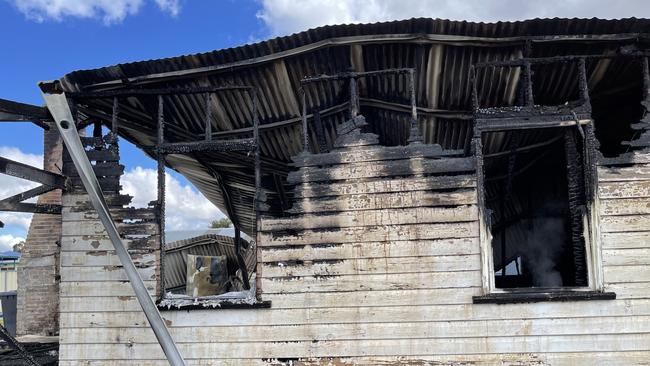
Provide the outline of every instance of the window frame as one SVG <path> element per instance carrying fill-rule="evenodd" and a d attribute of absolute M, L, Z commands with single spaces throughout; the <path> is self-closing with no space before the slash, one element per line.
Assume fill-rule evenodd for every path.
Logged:
<path fill-rule="evenodd" d="M 473 142 L 474 156 L 476 160 L 477 197 L 479 210 L 479 240 L 481 259 L 482 292 L 484 296 L 475 297 L 474 302 L 495 302 L 502 303 L 503 297 L 523 297 L 525 301 L 526 294 L 530 294 L 530 301 L 558 301 L 579 300 L 581 296 L 574 298 L 566 294 L 583 293 L 589 297 L 596 294 L 603 293 L 604 287 L 601 248 L 600 223 L 598 189 L 598 177 L 594 154 L 597 144 L 595 140 L 593 121 L 590 116 L 570 116 L 570 118 L 554 118 L 544 121 L 533 119 L 520 118 L 509 126 L 499 123 L 493 125 L 494 119 L 477 119 L 474 131 Z M 590 156 L 584 156 L 583 164 L 588 164 L 590 174 L 586 174 L 585 180 L 592 188 L 587 204 L 586 211 L 583 215 L 587 277 L 588 285 L 583 287 L 547 287 L 497 288 L 495 282 L 494 259 L 493 255 L 492 237 L 488 223 L 484 186 L 485 181 L 482 138 L 483 134 L 489 132 L 558 127 L 563 128 L 571 128 L 579 123 L 585 132 L 584 144 Z M 541 299 L 538 294 L 548 294 L 548 299 Z M 487 301 L 490 297 L 494 297 L 494 301 Z M 612 294 L 605 297 L 610 299 Z"/>

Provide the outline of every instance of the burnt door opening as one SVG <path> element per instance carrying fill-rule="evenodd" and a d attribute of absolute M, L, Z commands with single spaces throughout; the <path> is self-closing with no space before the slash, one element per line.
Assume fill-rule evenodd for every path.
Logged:
<path fill-rule="evenodd" d="M 492 238 L 495 284 L 497 288 L 550 288 L 587 286 L 586 246 L 584 220 L 586 209 L 584 154 L 585 149 L 583 134 L 576 126 L 514 130 L 482 133 L 484 168 L 484 181 L 485 203 L 489 218 L 488 223 Z"/>

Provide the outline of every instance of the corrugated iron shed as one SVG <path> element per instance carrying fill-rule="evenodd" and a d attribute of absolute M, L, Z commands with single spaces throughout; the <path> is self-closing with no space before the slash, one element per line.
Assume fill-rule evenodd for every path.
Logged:
<path fill-rule="evenodd" d="M 224 255 L 227 257 L 229 273 L 234 273 L 238 268 L 236 255 L 234 238 L 233 236 L 213 234 L 206 234 L 191 238 L 180 240 L 165 244 L 165 255 L 164 260 L 165 271 L 164 273 L 166 290 L 180 288 L 184 288 L 186 282 L 187 268 L 187 254 L 206 256 L 219 256 Z M 249 243 L 242 239 L 246 243 L 243 256 L 250 274 L 254 271 L 256 261 L 254 250 Z"/>
<path fill-rule="evenodd" d="M 99 91 L 135 88 L 172 88 L 231 84 L 256 86 L 260 93 L 261 141 L 263 182 L 272 210 L 279 210 L 279 203 L 291 157 L 301 151 L 300 104 L 300 81 L 303 77 L 351 70 L 362 71 L 409 67 L 417 70 L 416 94 L 425 142 L 440 144 L 443 148 L 469 150 L 471 133 L 470 66 L 478 62 L 561 55 L 600 55 L 620 52 L 622 46 L 647 48 L 650 43 L 650 19 L 601 20 L 597 19 L 537 19 L 519 22 L 475 23 L 422 18 L 382 23 L 328 26 L 249 45 L 206 53 L 116 65 L 98 69 L 72 72 L 60 79 L 60 88 L 66 91 Z M 242 230 L 250 234 L 254 231 L 253 197 L 254 189 L 252 157 L 241 153 L 169 155 L 166 164 L 184 175 L 215 204 L 224 211 L 224 196 L 215 178 L 215 173 L 223 178 Z M 409 107 L 406 80 L 390 78 L 364 80 L 360 85 L 361 111 L 385 145 L 405 144 L 408 132 Z M 247 95 L 229 91 L 213 96 L 210 101 L 213 137 L 217 139 L 243 138 L 252 136 L 252 101 Z M 200 95 L 165 96 L 166 142 L 203 140 L 206 99 Z M 145 96 L 121 99 L 119 134 L 151 154 L 155 139 L 155 101 Z M 319 111 L 329 147 L 335 136 L 336 126 L 346 120 L 347 88 L 343 85 L 321 83 L 306 89 L 307 114 Z M 477 75 L 480 106 L 506 106 L 515 104 L 520 75 L 514 68 L 490 68 Z M 576 92 L 569 80 L 577 80 L 575 67 L 568 62 L 537 69 L 534 94 L 541 104 L 561 104 Z M 592 98 L 613 87 L 640 83 L 629 60 L 591 61 L 587 66 Z M 112 101 L 108 99 L 76 100 L 81 117 L 110 119 Z M 504 151 L 509 136 L 502 134 L 487 143 L 488 152 Z M 529 143 L 539 141 L 542 137 L 531 135 Z M 316 139 L 314 131 L 310 131 L 312 140 Z"/>

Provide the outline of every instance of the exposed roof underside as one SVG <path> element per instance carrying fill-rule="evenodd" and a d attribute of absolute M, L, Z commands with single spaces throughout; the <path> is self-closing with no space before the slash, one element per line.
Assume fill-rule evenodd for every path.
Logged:
<path fill-rule="evenodd" d="M 529 21 L 487 24 L 428 19 L 410 20 L 371 24 L 328 26 L 245 46 L 200 54 L 117 65 L 94 70 L 72 72 L 60 79 L 64 91 L 96 91 L 133 88 L 162 88 L 208 86 L 231 84 L 256 86 L 260 91 L 261 144 L 264 188 L 268 190 L 272 208 L 279 209 L 279 185 L 289 168 L 290 157 L 302 150 L 300 120 L 300 79 L 306 76 L 335 73 L 349 70 L 364 71 L 407 67 L 416 69 L 417 101 L 425 142 L 439 144 L 448 149 L 468 148 L 471 136 L 470 66 L 477 62 L 560 55 L 603 54 L 616 53 L 622 46 L 634 45 L 645 49 L 650 42 L 650 20 L 640 19 L 610 20 L 588 19 L 537 19 Z M 221 175 L 229 192 L 236 216 L 243 231 L 250 233 L 254 227 L 252 204 L 254 190 L 252 158 L 240 153 L 201 154 L 191 156 L 169 155 L 168 165 L 183 174 L 203 192 L 209 200 L 225 211 L 224 197 L 214 175 Z M 408 132 L 409 102 L 406 81 L 392 78 L 366 80 L 360 84 L 361 111 L 384 144 L 405 144 Z M 205 96 L 165 96 L 166 142 L 201 140 L 204 129 Z M 218 139 L 246 138 L 252 135 L 251 99 L 243 94 L 227 92 L 214 96 L 211 102 L 213 136 Z M 121 101 L 119 134 L 142 148 L 155 144 L 155 101 L 150 97 L 139 97 Z M 327 142 L 331 146 L 337 125 L 344 121 L 347 111 L 347 90 L 344 84 L 321 83 L 306 88 L 308 114 L 320 109 Z M 556 64 L 536 71 L 535 100 L 548 104 L 561 103 L 575 94 L 578 71 L 569 64 Z M 521 74 L 513 69 L 496 68 L 478 75 L 480 106 L 514 105 Z M 640 78 L 630 71 L 630 60 L 594 61 L 587 65 L 592 100 L 611 89 L 640 82 Z M 90 117 L 110 117 L 111 99 L 77 100 L 81 114 Z M 506 138 L 502 136 L 489 143 L 488 151 L 503 151 Z"/>

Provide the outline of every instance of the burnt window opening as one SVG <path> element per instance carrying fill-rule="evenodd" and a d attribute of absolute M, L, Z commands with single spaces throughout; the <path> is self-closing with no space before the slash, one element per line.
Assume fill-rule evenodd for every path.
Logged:
<path fill-rule="evenodd" d="M 133 207 L 119 207 L 118 217 L 127 212 L 130 219 L 112 218 L 120 225 L 141 225 L 134 229 L 122 228 L 123 239 L 128 239 L 129 250 L 148 257 L 136 259 L 142 261 L 140 268 L 155 269 L 159 308 L 172 308 L 256 305 L 265 303 L 257 300 L 255 287 L 256 251 L 255 239 L 258 201 L 263 201 L 264 197 L 259 195 L 262 178 L 260 153 L 257 91 L 251 86 L 232 86 L 189 89 L 138 89 L 101 93 L 76 93 L 78 105 L 84 106 L 90 100 L 102 100 L 101 108 L 111 108 L 103 114 L 108 117 L 92 123 L 92 136 L 84 139 L 94 150 L 102 149 L 105 144 L 112 145 L 110 160 L 123 169 L 119 162 L 118 145 L 135 150 L 133 146 L 122 142 L 134 139 L 128 120 L 121 119 L 139 105 L 152 119 L 155 136 L 150 143 L 137 146 L 157 162 L 151 168 L 136 168 L 135 182 L 117 178 L 110 188 Z M 241 93 L 243 102 L 252 104 L 251 121 L 253 127 L 247 135 L 236 139 L 221 138 L 218 134 L 221 121 L 215 110 L 219 104 L 217 96 L 225 92 Z M 195 130 L 191 130 L 179 120 L 178 102 L 190 97 L 196 104 L 202 117 L 194 123 Z M 210 220 L 215 220 L 224 215 L 232 221 L 230 227 L 210 231 Z M 136 188 L 131 192 L 120 190 L 129 184 Z"/>
<path fill-rule="evenodd" d="M 584 159 L 585 143 L 576 126 L 488 132 L 482 134 L 484 173 L 483 187 L 485 194 L 485 206 L 488 217 L 487 223 L 491 236 L 495 288 L 501 289 L 588 287 L 587 254 L 587 241 L 585 237 L 585 219 L 587 202 Z"/>
<path fill-rule="evenodd" d="M 633 124 L 639 122 L 644 116 L 647 110 L 643 107 L 644 95 L 644 74 L 642 58 L 619 57 L 621 58 L 604 59 L 595 64 L 590 83 L 590 91 L 592 111 L 592 117 L 594 121 L 596 137 L 600 145 L 599 149 L 604 157 L 614 157 L 632 150 L 626 142 L 632 141 L 638 138 L 643 131 L 633 130 Z"/>
<path fill-rule="evenodd" d="M 232 222 L 201 193 L 198 187 L 178 172 L 165 167 L 165 220 L 162 232 L 164 236 L 160 267 L 161 271 L 161 297 L 168 299 L 199 298 L 217 296 L 231 298 L 247 296 L 243 287 L 243 282 L 235 247 L 236 234 Z M 161 218 L 156 207 L 157 201 L 155 163 L 146 156 L 134 145 L 123 139 L 119 139 L 120 162 L 124 167 L 124 174 L 120 179 L 120 193 L 134 197 L 128 205 L 139 212 L 134 218 L 124 219 L 118 218 L 122 225 L 148 224 L 151 231 L 143 232 L 138 231 L 124 232 L 124 239 L 130 240 L 130 250 L 149 250 L 153 224 L 159 225 Z M 254 281 L 254 274 L 256 266 L 255 241 L 243 232 L 239 232 L 241 251 L 250 281 Z M 176 162 L 189 157 L 177 154 L 167 156 L 167 162 Z M 97 126 L 85 134 L 97 136 Z M 109 129 L 103 127 L 103 135 L 108 136 Z M 254 232 L 253 228 L 241 228 L 249 232 Z"/>

